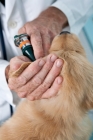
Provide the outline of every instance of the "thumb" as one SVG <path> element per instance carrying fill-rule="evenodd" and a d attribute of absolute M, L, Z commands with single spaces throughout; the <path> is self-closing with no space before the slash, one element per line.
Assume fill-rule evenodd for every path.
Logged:
<path fill-rule="evenodd" d="M 26 29 L 24 25 L 23 27 L 18 30 L 18 34 L 22 34 L 26 33 Z"/>
<path fill-rule="evenodd" d="M 12 58 L 10 61 L 10 71 L 12 72 L 18 70 L 16 69 L 20 69 L 19 68 L 23 63 L 27 62 L 31 62 L 30 59 L 29 59 L 25 56 L 19 56 Z"/>

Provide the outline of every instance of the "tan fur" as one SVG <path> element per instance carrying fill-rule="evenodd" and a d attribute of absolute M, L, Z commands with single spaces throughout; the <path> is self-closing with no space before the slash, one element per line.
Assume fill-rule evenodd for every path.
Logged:
<path fill-rule="evenodd" d="M 63 77 L 63 82 L 57 96 L 54 97 L 49 99 L 45 99 L 34 101 L 29 101 L 26 99 L 21 103 L 20 104 L 12 118 L 9 119 L 0 129 L 0 140 L 89 140 L 92 130 L 92 124 L 89 118 L 88 117 L 88 110 L 92 109 L 93 107 L 93 66 L 87 61 L 85 53 L 78 39 L 75 35 L 71 34 L 61 34 L 63 35 L 56 36 L 53 41 L 50 49 L 50 53 L 54 53 L 64 60 L 63 70 L 62 68 L 61 74 Z"/>

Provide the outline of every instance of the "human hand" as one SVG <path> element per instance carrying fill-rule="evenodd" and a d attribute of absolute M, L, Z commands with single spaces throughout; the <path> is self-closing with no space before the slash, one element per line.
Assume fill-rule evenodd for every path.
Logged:
<path fill-rule="evenodd" d="M 41 13 L 36 19 L 30 22 L 28 22 L 19 30 L 19 34 L 27 33 L 30 37 L 30 40 L 33 47 L 35 58 L 37 59 L 46 55 L 47 55 L 52 41 L 55 36 L 61 32 L 63 28 L 67 25 L 67 19 L 65 15 L 64 14 L 63 12 L 58 9 L 54 7 L 51 7 Z"/>
<path fill-rule="evenodd" d="M 10 77 L 8 81 L 9 86 L 11 90 L 15 91 L 19 96 L 19 97 L 24 98 L 24 97 L 30 99 L 28 100 L 33 100 L 45 98 L 49 98 L 53 96 L 57 95 L 57 94 L 62 82 L 62 76 L 61 78 L 60 73 L 62 68 L 63 62 L 62 60 L 57 58 L 58 57 L 53 54 L 51 54 L 46 57 L 47 58 L 41 59 L 39 59 L 33 62 L 17 77 Z M 29 62 L 29 59 L 24 56 L 19 56 L 21 57 L 16 57 L 11 60 L 10 63 L 10 71 L 12 71 L 12 72 L 16 70 L 25 62 Z"/>

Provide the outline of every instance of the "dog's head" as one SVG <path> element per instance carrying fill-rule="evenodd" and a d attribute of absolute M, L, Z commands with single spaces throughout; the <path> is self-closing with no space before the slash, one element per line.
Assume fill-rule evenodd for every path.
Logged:
<path fill-rule="evenodd" d="M 68 103 L 66 105 L 78 106 L 83 109 L 87 110 L 93 108 L 93 67 L 88 61 L 86 57 L 85 51 L 84 50 L 79 40 L 76 35 L 67 33 L 63 33 L 65 34 L 61 34 L 55 37 L 53 41 L 50 49 L 50 53 L 55 53 L 56 55 L 64 60 L 64 65 L 62 69 L 61 74 L 63 77 L 63 81 L 62 86 L 59 92 L 59 95 L 63 98 L 59 98 L 63 101 L 64 99 L 64 103 Z"/>
<path fill-rule="evenodd" d="M 68 32 L 65 33 L 64 31 L 64 34 L 60 34 L 55 37 L 52 43 L 50 50 L 50 52 L 53 51 L 62 51 L 60 50 L 65 51 L 73 51 L 83 55 L 84 56 L 86 56 L 85 52 L 79 40 L 76 35 L 67 33 Z"/>

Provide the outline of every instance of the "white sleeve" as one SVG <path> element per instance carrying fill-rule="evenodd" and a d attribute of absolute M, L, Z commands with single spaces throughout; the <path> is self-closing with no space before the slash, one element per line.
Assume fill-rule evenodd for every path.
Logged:
<path fill-rule="evenodd" d="M 4 60 L 1 60 L 0 58 L 0 98 L 4 100 L 2 101 L 6 101 L 13 106 L 15 106 L 13 103 L 13 98 L 11 90 L 10 90 L 6 81 L 5 73 L 5 69 L 8 64 L 9 66 L 9 62 Z"/>
<path fill-rule="evenodd" d="M 72 33 L 79 34 L 80 31 L 84 25 L 88 17 L 92 14 L 93 14 L 93 0 L 56 0 L 56 2 L 55 2 L 50 6 L 53 6 L 61 10 L 66 16 L 68 20 L 70 28 L 70 30 Z"/>

